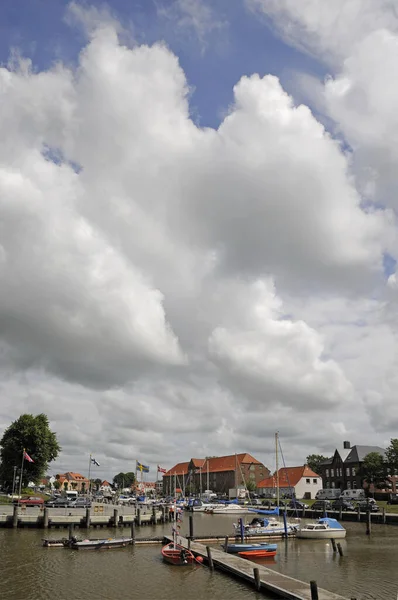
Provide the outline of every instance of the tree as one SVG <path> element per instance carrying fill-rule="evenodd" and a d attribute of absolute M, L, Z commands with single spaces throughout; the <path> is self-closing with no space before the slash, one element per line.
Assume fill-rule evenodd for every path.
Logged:
<path fill-rule="evenodd" d="M 23 478 L 22 485 L 26 486 L 29 481 L 37 482 L 44 477 L 50 462 L 56 459 L 61 449 L 57 440 L 56 434 L 50 430 L 47 416 L 43 413 L 36 416 L 29 414 L 23 414 L 6 429 L 0 441 L 0 479 L 5 486 L 10 487 L 13 481 L 14 466 L 20 468 L 24 449 L 34 462 L 23 460 Z"/>
<path fill-rule="evenodd" d="M 250 492 L 255 492 L 256 488 L 256 483 L 253 481 L 248 481 L 246 485 L 246 489 Z"/>
<path fill-rule="evenodd" d="M 136 478 L 134 473 L 133 472 L 129 472 L 125 473 L 121 472 L 113 477 L 113 484 L 116 485 L 118 489 L 122 489 L 124 488 L 131 487 L 132 484 L 134 484 Z"/>
<path fill-rule="evenodd" d="M 398 472 L 398 439 L 392 438 L 389 445 L 386 450 L 386 460 L 388 467 L 390 475 L 396 475 Z"/>
<path fill-rule="evenodd" d="M 309 467 L 312 470 L 317 474 L 319 475 L 321 470 L 320 466 L 323 461 L 327 460 L 327 457 L 326 457 L 322 455 L 313 454 L 306 457 L 306 463 Z"/>
<path fill-rule="evenodd" d="M 364 460 L 362 464 L 360 473 L 362 478 L 367 481 L 368 485 L 373 484 L 377 487 L 384 487 L 386 480 L 387 476 L 388 466 L 382 455 L 377 452 L 371 452 L 365 456 Z"/>
<path fill-rule="evenodd" d="M 53 485 L 53 487 L 57 490 L 59 490 L 61 486 L 61 483 L 60 482 L 56 480 Z"/>

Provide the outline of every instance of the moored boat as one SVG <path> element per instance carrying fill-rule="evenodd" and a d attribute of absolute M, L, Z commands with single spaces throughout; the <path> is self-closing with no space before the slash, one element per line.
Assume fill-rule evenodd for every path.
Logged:
<path fill-rule="evenodd" d="M 43 546 L 46 547 L 65 547 L 65 543 L 67 540 L 66 538 L 58 539 L 49 539 L 47 538 L 42 540 L 43 542 Z"/>
<path fill-rule="evenodd" d="M 163 559 L 170 564 L 178 566 L 182 566 L 194 563 L 195 557 L 191 551 L 176 543 L 172 542 L 163 547 L 161 551 Z"/>
<path fill-rule="evenodd" d="M 308 539 L 341 539 L 346 537 L 346 530 L 335 518 L 323 517 L 312 523 L 303 524 L 297 529 L 296 536 L 297 538 Z"/>
<path fill-rule="evenodd" d="M 296 532 L 298 525 L 293 523 L 286 522 L 286 527 L 283 522 L 273 518 L 261 518 L 257 517 L 247 524 L 234 523 L 234 527 L 235 535 L 251 536 L 282 536 L 286 534 L 293 534 Z"/>
<path fill-rule="evenodd" d="M 255 558 L 261 558 L 274 557 L 278 551 L 274 550 L 268 550 L 264 549 L 262 550 L 250 550 L 237 553 L 240 557 L 248 559 Z"/>
<path fill-rule="evenodd" d="M 222 514 L 226 515 L 237 514 L 247 514 L 249 511 L 247 507 L 232 503 L 230 504 L 219 505 L 205 510 L 206 513 L 221 515 Z"/>
<path fill-rule="evenodd" d="M 63 542 L 65 547 L 77 550 L 103 550 L 108 549 L 125 547 L 133 543 L 133 538 L 131 537 L 110 538 L 100 539 L 91 539 L 77 540 L 74 536 L 70 539 Z"/>
<path fill-rule="evenodd" d="M 240 552 L 253 551 L 259 551 L 263 550 L 268 551 L 277 551 L 277 544 L 263 543 L 240 543 L 238 544 L 228 544 L 227 548 L 227 552 L 233 554 L 239 554 Z M 222 545 L 222 547 L 225 551 L 225 545 Z"/>

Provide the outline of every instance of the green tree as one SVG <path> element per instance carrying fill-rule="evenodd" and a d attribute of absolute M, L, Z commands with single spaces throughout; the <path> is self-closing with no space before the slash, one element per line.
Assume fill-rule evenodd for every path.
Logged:
<path fill-rule="evenodd" d="M 29 481 L 37 483 L 43 478 L 51 461 L 55 460 L 61 450 L 55 433 L 50 430 L 47 416 L 43 413 L 36 416 L 29 414 L 23 414 L 6 429 L 0 441 L 0 479 L 4 485 L 10 487 L 13 480 L 14 466 L 21 467 L 24 448 L 33 461 L 23 460 L 23 478 L 22 485 L 26 486 Z"/>
<path fill-rule="evenodd" d="M 102 483 L 102 480 L 98 478 L 94 480 L 93 481 L 94 487 L 96 490 L 97 492 L 100 488 Z"/>
<path fill-rule="evenodd" d="M 320 466 L 323 461 L 327 460 L 327 457 L 320 455 L 316 454 L 312 454 L 306 457 L 306 463 L 309 467 L 311 469 L 317 474 L 319 475 L 320 473 Z"/>
<path fill-rule="evenodd" d="M 371 452 L 365 456 L 364 460 L 362 464 L 360 474 L 363 479 L 366 480 L 368 484 L 373 484 L 377 487 L 384 487 L 386 481 L 388 468 L 387 462 L 385 461 L 383 456 L 377 452 Z"/>
<path fill-rule="evenodd" d="M 61 483 L 60 482 L 56 480 L 53 484 L 53 487 L 57 490 L 59 490 L 61 486 Z"/>
<path fill-rule="evenodd" d="M 386 450 L 386 460 L 388 467 L 390 475 L 396 475 L 398 472 L 398 439 L 392 438 L 389 445 Z"/>
<path fill-rule="evenodd" d="M 65 481 L 63 485 L 64 486 L 64 490 L 67 491 L 69 486 L 69 485 L 68 481 Z"/>
<path fill-rule="evenodd" d="M 120 489 L 131 487 L 132 484 L 134 484 L 136 478 L 134 473 L 133 472 L 129 472 L 125 473 L 122 472 L 114 476 L 113 480 L 113 484 L 115 485 Z"/>
<path fill-rule="evenodd" d="M 254 492 L 256 488 L 256 483 L 253 481 L 248 481 L 246 485 L 247 490 L 250 492 Z"/>

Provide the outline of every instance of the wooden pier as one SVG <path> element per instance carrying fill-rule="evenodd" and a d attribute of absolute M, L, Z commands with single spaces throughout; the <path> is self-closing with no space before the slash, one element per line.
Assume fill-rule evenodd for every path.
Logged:
<path fill-rule="evenodd" d="M 311 593 L 311 585 L 301 581 L 282 574 L 278 572 L 248 560 L 227 553 L 212 547 L 211 549 L 197 542 L 192 541 L 188 542 L 186 538 L 178 536 L 178 543 L 187 548 L 189 547 L 194 554 L 203 558 L 204 562 L 229 574 L 240 579 L 244 579 L 255 587 L 259 591 L 270 593 L 276 598 L 282 598 L 290 600 L 310 600 L 315 597 Z M 342 596 L 319 588 L 317 590 L 317 598 L 320 600 L 348 600 Z M 172 537 L 166 537 L 165 540 L 172 541 Z"/>

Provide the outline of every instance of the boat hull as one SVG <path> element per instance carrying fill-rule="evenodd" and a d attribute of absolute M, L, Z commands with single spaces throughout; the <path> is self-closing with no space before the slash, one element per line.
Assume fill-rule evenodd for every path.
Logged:
<path fill-rule="evenodd" d="M 342 539 L 346 537 L 346 530 L 339 529 L 335 530 L 331 529 L 322 531 L 308 530 L 303 529 L 301 530 L 297 530 L 296 535 L 297 538 L 306 539 Z"/>
<path fill-rule="evenodd" d="M 188 550 L 177 544 L 170 543 L 163 547 L 161 552 L 164 561 L 175 566 L 184 566 L 195 563 L 195 558 L 191 551 Z"/>
<path fill-rule="evenodd" d="M 254 550 L 250 551 L 251 550 L 247 551 L 239 552 L 238 555 L 243 558 L 249 559 L 254 558 L 259 558 L 274 557 L 278 551 L 274 550 Z"/>
<path fill-rule="evenodd" d="M 75 550 L 106 550 L 125 547 L 133 543 L 133 538 L 107 538 L 109 539 L 88 540 L 76 541 L 68 540 L 65 542 L 65 546 Z"/>
<path fill-rule="evenodd" d="M 237 553 L 248 551 L 277 551 L 277 544 L 272 544 L 266 543 L 262 544 L 260 543 L 258 544 L 228 544 L 227 548 L 227 552 L 232 554 Z M 225 546 L 222 547 L 225 549 Z"/>

